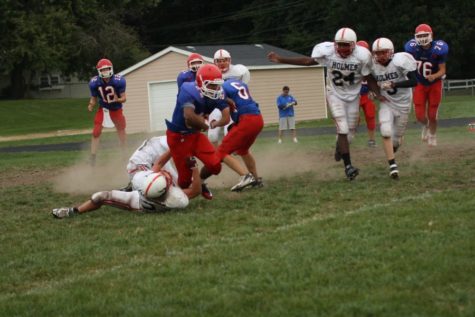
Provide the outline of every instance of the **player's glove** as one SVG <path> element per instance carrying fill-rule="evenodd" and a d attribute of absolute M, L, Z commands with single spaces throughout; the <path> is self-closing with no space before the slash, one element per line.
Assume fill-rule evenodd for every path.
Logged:
<path fill-rule="evenodd" d="M 197 166 L 197 162 L 195 157 L 191 156 L 192 157 L 188 157 L 186 161 L 187 167 L 190 169 L 196 168 Z"/>

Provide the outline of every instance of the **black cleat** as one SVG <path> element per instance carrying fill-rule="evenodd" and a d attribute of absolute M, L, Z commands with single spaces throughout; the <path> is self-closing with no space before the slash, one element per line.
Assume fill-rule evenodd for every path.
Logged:
<path fill-rule="evenodd" d="M 251 187 L 254 188 L 260 188 L 264 187 L 264 184 L 262 180 L 262 177 L 258 177 L 252 184 L 251 182 Z"/>
<path fill-rule="evenodd" d="M 201 194 L 204 198 L 208 200 L 212 200 L 213 199 L 213 195 L 212 193 L 207 186 L 207 184 L 206 183 L 202 183 L 201 188 Z"/>
<path fill-rule="evenodd" d="M 350 181 L 356 178 L 359 174 L 359 169 L 352 166 L 353 165 L 348 165 L 345 169 L 345 173 L 347 177 Z"/>
<path fill-rule="evenodd" d="M 399 175 L 398 166 L 396 164 L 392 164 L 390 167 L 390 171 L 389 174 L 392 179 L 397 180 L 399 179 Z"/>

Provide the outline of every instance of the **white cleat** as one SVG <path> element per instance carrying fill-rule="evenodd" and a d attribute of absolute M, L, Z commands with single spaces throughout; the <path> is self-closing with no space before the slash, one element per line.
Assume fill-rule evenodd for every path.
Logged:
<path fill-rule="evenodd" d="M 60 208 L 56 208 L 52 210 L 52 215 L 57 218 L 63 218 L 68 217 L 73 214 L 73 208 L 62 207 Z"/>
<path fill-rule="evenodd" d="M 244 189 L 246 187 L 250 186 L 256 182 L 255 178 L 254 177 L 251 173 L 245 174 L 247 175 L 242 176 L 238 184 L 237 184 L 231 188 L 231 191 L 240 191 Z"/>
<path fill-rule="evenodd" d="M 429 133 L 428 134 L 428 141 L 427 141 L 429 146 L 433 147 L 437 146 L 437 138 L 435 134 L 433 135 Z"/>

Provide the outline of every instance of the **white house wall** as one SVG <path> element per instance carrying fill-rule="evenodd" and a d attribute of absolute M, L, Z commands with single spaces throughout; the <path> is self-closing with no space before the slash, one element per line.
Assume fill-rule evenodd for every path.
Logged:
<path fill-rule="evenodd" d="M 317 119 L 327 117 L 325 102 L 323 68 L 317 67 L 303 67 L 299 68 L 273 69 L 251 69 L 251 81 L 249 85 L 251 94 L 259 104 L 266 124 L 278 123 L 278 113 L 276 105 L 276 98 L 281 92 L 284 85 L 290 86 L 290 92 L 298 101 L 299 105 L 295 108 L 297 121 Z M 186 56 L 175 52 L 170 52 L 157 59 L 125 75 L 127 82 L 127 101 L 124 107 L 124 113 L 127 119 L 127 133 L 150 132 L 150 113 L 149 88 L 151 83 L 156 82 L 175 80 L 179 72 L 186 69 Z M 168 107 L 175 107 L 174 103 Z"/>

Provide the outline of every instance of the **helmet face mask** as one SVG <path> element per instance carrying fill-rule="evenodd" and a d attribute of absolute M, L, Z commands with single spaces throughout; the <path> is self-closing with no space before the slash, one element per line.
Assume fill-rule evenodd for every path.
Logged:
<path fill-rule="evenodd" d="M 228 71 L 231 63 L 231 56 L 229 52 L 223 49 L 220 49 L 214 53 L 214 64 L 222 71 L 220 72 L 224 72 Z"/>
<path fill-rule="evenodd" d="M 112 77 L 113 73 L 114 74 L 113 70 L 113 66 L 110 60 L 106 59 L 103 59 L 99 60 L 96 66 L 97 71 L 100 78 L 104 78 L 106 79 Z"/>
<path fill-rule="evenodd" d="M 433 41 L 432 34 L 432 30 L 430 26 L 426 24 L 421 24 L 415 28 L 415 39 L 416 43 L 420 46 L 424 46 L 428 45 Z"/>
<path fill-rule="evenodd" d="M 203 57 L 200 54 L 194 53 L 188 57 L 187 62 L 188 68 L 193 72 L 197 72 L 199 69 L 204 63 Z"/>
<path fill-rule="evenodd" d="M 222 74 L 219 68 L 216 65 L 208 64 L 204 65 L 198 70 L 196 78 L 196 82 L 203 96 L 207 97 L 211 99 L 218 99 L 222 98 L 223 94 L 222 85 L 224 82 L 222 78 Z"/>
<path fill-rule="evenodd" d="M 335 35 L 334 44 L 335 42 L 335 50 L 342 58 L 346 58 L 351 55 L 354 50 L 357 40 L 356 33 L 352 29 L 348 28 L 340 28 Z"/>

